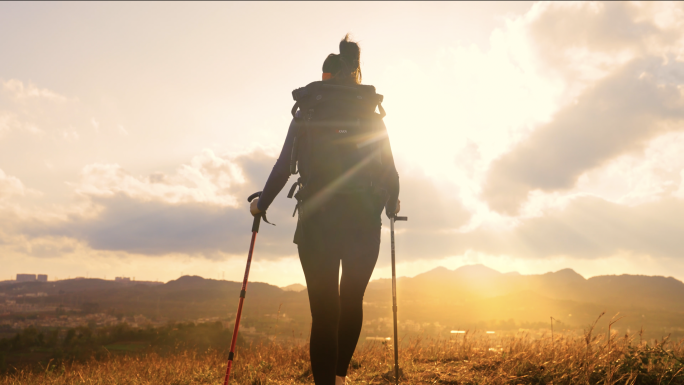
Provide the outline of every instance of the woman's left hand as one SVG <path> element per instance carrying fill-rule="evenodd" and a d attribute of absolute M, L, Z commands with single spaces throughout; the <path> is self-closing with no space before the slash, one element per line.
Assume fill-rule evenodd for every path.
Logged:
<path fill-rule="evenodd" d="M 262 212 L 263 211 L 259 210 L 257 205 L 258 205 L 259 198 L 258 197 L 251 201 L 250 206 L 250 213 L 254 216 L 260 215 Z"/>

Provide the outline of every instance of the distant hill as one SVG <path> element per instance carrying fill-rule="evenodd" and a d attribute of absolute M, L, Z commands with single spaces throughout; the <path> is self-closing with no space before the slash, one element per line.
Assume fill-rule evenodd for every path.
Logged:
<path fill-rule="evenodd" d="M 600 276 L 587 279 L 570 269 L 536 275 L 504 274 L 482 265 L 469 265 L 453 270 L 440 267 L 413 277 L 398 278 L 399 323 L 407 330 L 435 333 L 445 333 L 453 329 L 496 328 L 500 330 L 547 327 L 552 316 L 558 328 L 584 328 L 605 311 L 604 322 L 618 312 L 626 317 L 614 326 L 619 330 L 637 331 L 642 327 L 654 335 L 684 336 L 684 283 L 671 277 L 630 275 Z M 103 312 L 114 315 L 144 315 L 148 317 L 184 321 L 216 316 L 228 321 L 235 314 L 241 283 L 237 282 L 208 279 L 196 276 L 185 276 L 167 283 L 141 282 L 124 283 L 97 279 L 85 279 L 44 282 L 8 283 L 0 286 L 0 300 L 14 298 L 20 303 L 39 303 L 91 312 Z M 254 326 L 259 330 L 272 328 L 299 334 L 308 332 L 310 325 L 308 294 L 305 286 L 296 284 L 282 288 L 264 283 L 249 282 L 243 318 L 246 327 Z M 384 336 L 391 325 L 391 279 L 380 279 L 369 283 L 364 300 L 365 332 Z M 17 297 L 37 292 L 46 293 L 43 297 Z"/>
<path fill-rule="evenodd" d="M 418 322 L 431 322 L 438 321 L 449 328 L 475 327 L 510 320 L 535 324 L 549 323 L 551 316 L 568 327 L 583 327 L 594 321 L 605 310 L 608 319 L 618 312 L 625 317 L 615 328 L 638 330 L 642 326 L 651 332 L 680 334 L 684 335 L 680 326 L 684 325 L 684 283 L 671 277 L 629 275 L 609 276 L 599 276 L 587 279 L 570 269 L 538 275 L 503 274 L 482 265 L 471 265 L 452 270 L 440 267 L 411 278 L 403 277 L 398 280 L 398 294 L 400 311 L 405 318 L 409 317 Z M 370 282 L 365 299 L 372 306 L 389 308 L 391 297 L 390 280 L 379 280 Z"/>
<path fill-rule="evenodd" d="M 307 287 L 301 284 L 292 284 L 281 288 L 286 291 L 291 291 L 300 292 L 307 289 Z"/>
<path fill-rule="evenodd" d="M 11 298 L 19 303 L 57 306 L 89 313 L 105 313 L 119 317 L 141 314 L 151 319 L 167 319 L 171 321 L 191 321 L 203 318 L 218 317 L 223 320 L 229 321 L 235 317 L 241 286 L 239 282 L 208 279 L 196 276 L 184 276 L 164 284 L 132 282 L 128 283 L 93 279 L 77 279 L 46 282 L 23 282 L 0 286 L 0 294 L 5 294 L 4 299 Z M 243 313 L 243 324 L 247 327 L 253 326 L 257 328 L 274 323 L 280 307 L 280 322 L 288 321 L 288 326 L 298 330 L 307 330 L 310 320 L 307 296 L 306 292 L 285 291 L 276 286 L 258 282 L 250 282 L 247 288 L 246 303 Z M 47 293 L 46 297 L 25 297 L 31 293 Z M 0 303 L 4 297 L 0 296 Z"/>

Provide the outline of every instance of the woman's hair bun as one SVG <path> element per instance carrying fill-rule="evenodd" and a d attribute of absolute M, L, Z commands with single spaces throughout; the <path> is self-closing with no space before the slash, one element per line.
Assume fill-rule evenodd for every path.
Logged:
<path fill-rule="evenodd" d="M 339 81 L 360 84 L 362 80 L 362 76 L 360 66 L 360 48 L 357 42 L 350 40 L 350 35 L 346 34 L 344 38 L 340 41 L 339 46 L 340 53 L 337 58 L 341 67 L 339 73 L 335 76 Z"/>
<path fill-rule="evenodd" d="M 359 44 L 355 42 L 350 40 L 349 33 L 340 41 L 339 46 L 340 55 L 347 63 L 353 67 L 357 67 L 359 63 L 360 59 L 360 49 Z"/>
<path fill-rule="evenodd" d="M 351 83 L 360 84 L 362 79 L 360 64 L 360 48 L 358 43 L 351 41 L 348 33 L 339 43 L 340 54 L 329 54 L 326 58 L 322 67 L 323 73 L 330 73 L 332 76 L 331 81 L 341 83 Z"/>

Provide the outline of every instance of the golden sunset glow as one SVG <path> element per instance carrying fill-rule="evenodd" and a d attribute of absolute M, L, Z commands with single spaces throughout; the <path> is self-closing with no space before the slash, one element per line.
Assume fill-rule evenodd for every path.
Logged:
<path fill-rule="evenodd" d="M 410 220 L 397 226 L 398 274 L 409 277 L 443 266 L 449 269 L 480 263 L 502 272 L 543 273 L 570 267 L 586 277 L 602 274 L 658 274 L 684 279 L 684 97 L 684 6 L 680 3 L 539 3 L 517 2 L 475 3 L 11 3 L 0 5 L 0 280 L 13 279 L 19 273 L 45 273 L 50 280 L 81 276 L 167 281 L 185 274 L 241 281 L 251 225 L 246 196 L 262 189 L 282 145 L 291 117 L 291 91 L 321 78 L 321 63 L 348 31 L 360 42 L 363 80 L 384 96 L 385 119 L 401 182 L 401 209 Z M 250 278 L 280 286 L 305 282 L 292 238 L 296 221 L 291 215 L 295 203 L 282 191 L 269 210 L 269 218 L 278 226 L 261 228 Z M 390 277 L 387 221 L 384 217 L 383 244 L 373 279 Z"/>

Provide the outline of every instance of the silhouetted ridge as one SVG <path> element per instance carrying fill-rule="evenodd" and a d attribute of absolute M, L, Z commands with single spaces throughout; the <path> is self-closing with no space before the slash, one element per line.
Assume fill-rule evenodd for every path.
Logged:
<path fill-rule="evenodd" d="M 452 279 L 475 278 L 481 279 L 482 278 L 488 278 L 486 279 L 497 277 L 502 275 L 502 273 L 481 264 L 474 265 L 468 265 L 462 266 L 454 270 L 449 270 L 448 268 L 440 266 L 421 274 L 416 275 L 416 276 L 412 278 L 420 280 L 425 279 L 433 280 L 438 279 Z"/>
<path fill-rule="evenodd" d="M 543 274 L 542 277 L 544 277 L 558 281 L 556 283 L 562 282 L 567 283 L 575 283 L 586 282 L 586 279 L 581 275 L 576 272 L 572 269 L 567 268 L 555 272 L 551 272 Z"/>
<path fill-rule="evenodd" d="M 297 284 L 293 284 L 282 287 L 280 288 L 286 291 L 290 291 L 299 292 L 303 291 L 307 289 L 307 287 L 301 284 L 295 283 Z"/>
<path fill-rule="evenodd" d="M 447 279 L 453 275 L 453 271 L 445 267 L 440 266 L 433 269 L 423 273 L 417 275 L 412 279 L 436 279 L 440 278 L 443 279 Z"/>
<path fill-rule="evenodd" d="M 578 277 L 584 280 L 585 278 L 581 275 L 573 270 L 574 269 L 567 268 L 556 271 L 557 272 L 551 274 L 554 274 L 566 276 L 571 276 Z"/>
<path fill-rule="evenodd" d="M 241 283 L 233 281 L 221 280 L 207 279 L 200 276 L 183 276 L 177 279 L 169 281 L 165 284 L 163 286 L 167 288 L 170 287 L 217 287 L 224 286 L 241 285 Z M 256 282 L 256 284 L 264 284 L 262 283 Z"/>
<path fill-rule="evenodd" d="M 199 276 L 194 275 L 192 276 L 183 276 L 175 280 L 172 280 L 168 282 L 167 281 L 167 285 L 180 284 L 186 284 L 184 285 L 193 284 L 201 284 L 206 282 L 204 281 L 209 281 L 204 278 Z"/>
<path fill-rule="evenodd" d="M 454 272 L 460 275 L 466 275 L 470 277 L 485 278 L 489 278 L 501 276 L 503 274 L 498 271 L 481 264 L 477 264 L 473 265 L 468 265 L 462 266 L 454 270 Z"/>
<path fill-rule="evenodd" d="M 684 283 L 671 277 L 628 275 L 599 276 L 586 279 L 570 268 L 543 274 L 524 275 L 513 273 L 502 273 L 482 265 L 469 265 L 453 270 L 440 267 L 415 276 L 399 278 L 397 288 L 398 305 L 408 330 L 423 330 L 423 325 L 438 323 L 447 328 L 475 328 L 500 320 L 514 326 L 514 322 L 539 322 L 547 325 L 550 316 L 562 324 L 583 327 L 591 323 L 604 311 L 611 316 L 618 312 L 626 317 L 616 326 L 622 330 L 649 330 L 659 333 L 684 334 L 680 327 L 684 322 Z M 16 298 L 17 303 L 59 306 L 76 311 L 92 309 L 107 314 L 137 315 L 178 320 L 190 320 L 206 317 L 230 318 L 234 313 L 242 282 L 207 279 L 196 276 L 184 276 L 165 284 L 105 281 L 100 279 L 80 279 L 45 282 L 12 283 L 0 286 L 0 292 Z M 310 328 L 310 315 L 306 289 L 300 292 L 288 291 L 262 282 L 250 282 L 247 290 L 246 323 L 263 329 L 280 314 L 280 322 L 288 322 L 287 328 L 306 334 Z M 368 320 L 391 318 L 391 279 L 381 279 L 370 282 L 364 297 L 364 312 Z M 379 324 L 372 326 L 372 333 L 379 333 Z M 40 296 L 26 296 L 30 293 L 46 293 Z"/>

